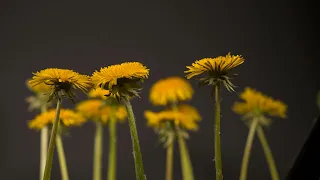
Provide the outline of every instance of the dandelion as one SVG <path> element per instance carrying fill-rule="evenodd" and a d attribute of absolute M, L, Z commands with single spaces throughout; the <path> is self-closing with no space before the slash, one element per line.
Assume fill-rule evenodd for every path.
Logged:
<path fill-rule="evenodd" d="M 248 165 L 252 144 L 254 137 L 256 131 L 262 145 L 269 167 L 272 179 L 276 180 L 280 179 L 276 168 L 275 161 L 273 157 L 269 146 L 266 138 L 264 134 L 262 126 L 266 126 L 270 124 L 272 120 L 268 117 L 273 117 L 286 118 L 287 107 L 284 103 L 279 100 L 276 100 L 261 93 L 249 87 L 248 87 L 240 94 L 240 98 L 244 101 L 242 102 L 235 102 L 232 108 L 234 112 L 242 116 L 246 122 L 249 127 L 250 125 L 249 133 L 247 139 L 246 146 L 244 152 L 241 169 L 240 180 L 245 180 L 247 176 L 247 171 Z"/>
<path fill-rule="evenodd" d="M 135 97 L 139 97 L 138 93 L 142 88 L 140 84 L 146 79 L 147 79 L 149 74 L 149 70 L 144 65 L 139 62 L 127 62 L 119 64 L 101 68 L 100 71 L 95 71 L 91 78 L 95 88 L 99 87 L 110 91 L 109 96 L 115 97 L 119 102 L 123 103 L 126 108 L 128 115 L 131 136 L 133 148 L 136 175 L 136 179 L 141 180 L 145 180 L 146 178 L 144 173 L 144 169 L 142 159 L 137 131 L 135 121 L 133 110 L 129 99 Z"/>
<path fill-rule="evenodd" d="M 57 146 L 57 151 L 59 160 L 62 179 L 63 180 L 67 180 L 69 179 L 67 166 L 61 135 L 63 131 L 64 128 L 74 126 L 78 126 L 82 125 L 85 121 L 85 120 L 82 115 L 73 111 L 69 109 L 61 109 L 60 111 L 60 115 L 61 123 L 59 126 L 59 134 L 58 132 L 55 139 Z M 56 116 L 56 113 L 54 109 L 51 109 L 46 112 L 44 112 L 38 115 L 32 120 L 28 123 L 29 128 L 31 129 L 40 130 L 47 127 L 52 127 L 53 124 Z"/>
<path fill-rule="evenodd" d="M 85 92 L 91 85 L 89 76 L 83 75 L 80 74 L 71 70 L 66 69 L 48 68 L 35 73 L 31 80 L 29 82 L 32 87 L 40 86 L 44 84 L 50 86 L 51 90 L 48 101 L 49 102 L 55 97 L 57 101 L 56 113 L 55 116 L 50 138 L 48 153 L 46 160 L 46 164 L 43 179 L 45 180 L 49 180 L 51 171 L 53 155 L 56 139 L 59 121 L 60 112 L 62 97 L 67 97 L 74 102 L 75 95 L 73 91 L 75 89 L 79 89 Z"/>
<path fill-rule="evenodd" d="M 100 69 L 100 71 L 95 71 L 92 76 L 92 81 L 96 87 L 100 87 L 110 91 L 110 95 L 115 97 L 119 100 L 124 98 L 135 97 L 133 96 L 139 97 L 138 92 L 142 87 L 138 84 L 148 77 L 150 71 L 145 66 L 138 62 L 126 62 L 121 64 L 113 65 L 106 67 Z"/>
<path fill-rule="evenodd" d="M 244 58 L 239 55 L 231 55 L 230 53 L 225 56 L 219 56 L 215 58 L 205 58 L 194 62 L 191 66 L 187 66 L 187 70 L 185 71 L 187 80 L 199 75 L 206 74 L 205 77 L 199 79 L 200 86 L 209 85 L 213 87 L 212 91 L 212 95 L 214 95 L 215 99 L 215 123 L 214 127 L 215 143 L 215 158 L 216 180 L 223 180 L 222 166 L 221 155 L 220 130 L 220 86 L 223 84 L 228 91 L 234 91 L 234 86 L 231 81 L 230 72 L 236 67 L 240 65 L 244 62 Z"/>
<path fill-rule="evenodd" d="M 198 112 L 195 108 L 189 105 L 185 104 L 181 104 L 176 106 L 176 110 L 171 108 L 158 112 L 154 112 L 147 110 L 144 115 L 147 120 L 150 127 L 154 128 L 156 132 L 160 135 L 162 141 L 167 149 L 167 161 L 166 180 L 172 180 L 172 175 L 173 153 L 173 146 L 176 135 L 178 140 L 181 158 L 181 163 L 183 174 L 183 179 L 188 180 L 193 179 L 192 165 L 184 138 L 188 138 L 187 130 L 194 131 L 198 130 L 198 126 L 197 123 L 202 119 Z"/>
<path fill-rule="evenodd" d="M 153 85 L 150 91 L 150 101 L 151 101 L 153 105 L 166 105 L 170 103 L 174 103 L 180 101 L 184 101 L 189 100 L 191 99 L 193 94 L 193 90 L 191 86 L 187 81 L 180 77 L 178 77 L 172 76 L 174 77 L 170 77 L 160 80 Z"/>
<path fill-rule="evenodd" d="M 111 91 L 103 89 L 101 88 L 94 88 L 90 90 L 88 94 L 89 97 L 91 98 L 106 99 L 107 99 L 107 96 L 109 96 L 110 92 Z"/>
<path fill-rule="evenodd" d="M 32 87 L 35 88 L 44 84 L 45 84 L 51 87 L 52 91 L 51 90 L 50 101 L 54 95 L 57 99 L 61 99 L 61 96 L 65 95 L 73 101 L 73 99 L 75 96 L 72 90 L 75 89 L 79 89 L 85 92 L 89 88 L 91 87 L 89 76 L 83 75 L 80 74 L 71 70 L 65 69 L 51 68 L 50 68 L 34 73 L 33 77 L 29 82 Z"/>
<path fill-rule="evenodd" d="M 191 161 L 185 141 L 188 136 L 187 130 L 196 131 L 198 127 L 197 123 L 201 118 L 196 108 L 186 104 L 182 104 L 180 103 L 191 99 L 194 92 L 189 82 L 182 78 L 177 76 L 172 76 L 160 80 L 155 83 L 150 90 L 149 100 L 154 105 L 161 105 L 165 107 L 165 109 L 159 112 L 153 112 L 147 109 L 144 114 L 147 121 L 148 126 L 152 127 L 160 137 L 160 139 L 167 151 L 166 170 L 166 180 L 172 180 L 173 168 L 173 155 L 174 143 L 177 136 L 180 152 L 183 180 L 193 180 L 193 171 Z"/>

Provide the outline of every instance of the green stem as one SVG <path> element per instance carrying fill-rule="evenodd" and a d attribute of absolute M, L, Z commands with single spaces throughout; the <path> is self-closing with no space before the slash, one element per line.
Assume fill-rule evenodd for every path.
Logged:
<path fill-rule="evenodd" d="M 216 176 L 216 180 L 221 180 L 223 179 L 222 168 L 221 151 L 220 132 L 220 93 L 220 84 L 217 84 L 215 87 L 215 116 L 214 129 L 215 151 L 215 162 Z"/>
<path fill-rule="evenodd" d="M 67 166 L 64 150 L 62 140 L 60 134 L 58 133 L 56 137 L 57 151 L 59 160 L 61 175 L 62 180 L 69 180 L 69 178 Z"/>
<path fill-rule="evenodd" d="M 240 180 L 246 180 L 247 178 L 248 163 L 249 161 L 252 145 L 254 137 L 258 123 L 258 121 L 257 119 L 253 119 L 253 121 L 251 123 L 248 136 L 247 139 L 245 148 L 242 161 L 240 177 Z"/>
<path fill-rule="evenodd" d="M 144 173 L 144 168 L 142 159 L 142 155 L 140 149 L 139 140 L 136 127 L 135 119 L 132 107 L 130 101 L 127 99 L 129 98 L 123 98 L 122 101 L 126 108 L 128 114 L 129 124 L 132 142 L 133 148 L 133 152 L 135 165 L 136 179 L 139 180 L 146 180 L 146 177 Z"/>
<path fill-rule="evenodd" d="M 48 127 L 46 126 L 41 129 L 40 146 L 40 177 L 39 175 L 40 180 L 44 179 L 43 178 L 44 172 L 46 161 L 48 146 Z M 43 113 L 47 111 L 47 109 L 46 105 L 42 105 L 41 108 L 41 112 Z"/>
<path fill-rule="evenodd" d="M 264 132 L 261 126 L 258 126 L 257 129 L 257 134 L 259 138 L 263 148 L 267 161 L 271 175 L 272 179 L 275 180 L 279 180 L 279 177 L 275 162 L 275 161 L 272 155 L 271 150 L 269 146 L 266 138 L 264 134 Z"/>
<path fill-rule="evenodd" d="M 194 179 L 192 165 L 190 159 L 190 158 L 186 144 L 184 139 L 180 133 L 178 131 L 177 133 L 179 146 L 180 154 L 181 164 L 183 176 L 183 180 L 192 180 Z"/>
<path fill-rule="evenodd" d="M 166 168 L 166 180 L 172 180 L 173 168 L 173 159 L 174 143 L 174 139 L 167 147 Z"/>
<path fill-rule="evenodd" d="M 103 124 L 100 122 L 96 122 L 96 129 L 94 143 L 94 154 L 93 171 L 93 180 L 101 180 L 102 175 L 101 172 L 102 157 L 103 139 Z"/>
<path fill-rule="evenodd" d="M 110 116 L 109 125 L 109 131 L 110 135 L 109 144 L 109 156 L 108 173 L 108 180 L 116 180 L 116 159 L 117 155 L 116 148 L 117 139 L 116 132 L 116 118 L 113 114 Z"/>
<path fill-rule="evenodd" d="M 54 153 L 55 143 L 57 141 L 55 141 L 57 133 L 59 123 L 60 119 L 60 112 L 61 104 L 61 100 L 58 99 L 57 101 L 56 112 L 54 120 L 49 143 L 49 147 L 47 157 L 45 169 L 44 173 L 43 180 L 50 180 L 52 164 L 53 157 Z"/>

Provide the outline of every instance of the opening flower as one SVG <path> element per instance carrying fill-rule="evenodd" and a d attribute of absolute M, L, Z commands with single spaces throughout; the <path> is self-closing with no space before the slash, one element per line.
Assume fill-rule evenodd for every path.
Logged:
<path fill-rule="evenodd" d="M 46 126 L 48 125 L 52 125 L 54 120 L 55 114 L 56 109 L 51 109 L 46 112 L 42 113 L 38 115 L 32 120 L 28 123 L 30 129 L 41 129 Z M 69 109 L 61 109 L 60 114 L 60 118 L 62 125 L 69 127 L 70 126 L 77 126 L 81 125 L 85 122 L 85 118 L 80 114 L 73 111 Z"/>
<path fill-rule="evenodd" d="M 76 110 L 84 116 L 85 118 L 90 119 L 96 121 L 100 121 L 104 123 L 108 123 L 107 122 L 110 118 L 111 115 L 117 116 L 116 117 L 116 119 L 120 121 L 124 121 L 127 116 L 127 112 L 126 109 L 122 106 L 111 107 L 107 105 L 103 105 L 103 101 L 96 99 L 91 99 L 82 102 L 77 105 Z M 111 108 L 115 108 L 115 110 L 114 114 L 111 114 L 111 109 Z"/>
<path fill-rule="evenodd" d="M 51 92 L 51 96 L 50 101 L 54 95 L 58 98 L 60 98 L 59 92 L 64 93 L 61 95 L 67 95 L 72 101 L 74 96 L 72 89 L 79 89 L 85 92 L 90 86 L 91 88 L 91 84 L 89 76 L 79 74 L 79 73 L 75 72 L 72 70 L 64 69 L 52 68 L 48 68 L 35 73 L 32 74 L 34 74 L 33 78 L 29 82 L 32 87 L 35 87 L 40 85 L 45 84 L 51 87 L 53 91 Z"/>
<path fill-rule="evenodd" d="M 150 91 L 150 101 L 155 105 L 166 105 L 170 103 L 175 103 L 179 101 L 184 101 L 192 99 L 193 91 L 192 87 L 189 82 L 180 77 L 169 77 L 164 79 L 160 80 L 153 85 Z"/>
<path fill-rule="evenodd" d="M 185 72 L 186 74 L 186 78 L 189 79 L 193 77 L 201 74 L 206 73 L 208 74 L 208 77 L 202 78 L 200 80 L 200 85 L 212 85 L 214 86 L 218 84 L 223 83 L 226 88 L 230 91 L 234 91 L 233 90 L 234 85 L 231 82 L 229 77 L 227 76 L 232 69 L 240 65 L 244 62 L 244 58 L 242 56 L 238 55 L 232 55 L 229 53 L 225 56 L 219 56 L 215 58 L 206 58 L 199 60 L 195 61 L 191 66 L 187 66 L 188 71 L 187 69 Z"/>
<path fill-rule="evenodd" d="M 196 109 L 190 105 L 182 104 L 177 107 L 177 110 L 174 110 L 170 109 L 158 112 L 146 111 L 145 112 L 145 117 L 148 121 L 148 125 L 155 128 L 160 128 L 164 126 L 166 122 L 172 122 L 176 125 L 184 129 L 191 130 L 197 130 L 198 128 L 197 122 L 201 120 L 201 117 Z"/>
<path fill-rule="evenodd" d="M 127 62 L 119 64 L 101 68 L 100 71 L 95 71 L 92 76 L 92 81 L 95 87 L 100 87 L 109 90 L 111 95 L 119 99 L 122 97 L 130 97 L 139 96 L 137 91 L 141 89 L 141 87 L 138 83 L 143 81 L 144 79 L 148 78 L 149 73 L 149 69 L 147 69 L 144 65 L 139 62 Z"/>
<path fill-rule="evenodd" d="M 241 115 L 245 115 L 249 113 L 256 112 L 269 115 L 269 116 L 273 116 L 282 118 L 286 118 L 287 107 L 288 106 L 279 100 L 276 100 L 257 91 L 256 90 L 249 87 L 246 87 L 244 91 L 240 94 L 240 98 L 245 102 L 235 102 L 232 108 L 234 112 Z"/>

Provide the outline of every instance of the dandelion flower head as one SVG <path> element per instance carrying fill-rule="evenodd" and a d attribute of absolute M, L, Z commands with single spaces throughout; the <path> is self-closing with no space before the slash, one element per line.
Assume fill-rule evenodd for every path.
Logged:
<path fill-rule="evenodd" d="M 160 80 L 153 85 L 150 91 L 150 101 L 155 105 L 166 105 L 170 103 L 174 103 L 180 101 L 184 101 L 192 99 L 193 91 L 192 87 L 189 82 L 180 77 L 169 77 L 164 79 Z"/>
<path fill-rule="evenodd" d="M 178 106 L 177 110 L 173 110 L 171 109 L 158 112 L 146 111 L 145 112 L 145 116 L 148 122 L 148 125 L 155 128 L 161 128 L 165 122 L 172 122 L 176 125 L 185 129 L 190 130 L 197 130 L 198 128 L 197 122 L 201 120 L 201 117 L 198 112 L 195 108 L 189 105 L 188 105 L 183 104 Z"/>
<path fill-rule="evenodd" d="M 76 110 L 84 116 L 85 118 L 96 121 L 100 121 L 104 123 L 108 123 L 107 122 L 112 115 L 116 117 L 117 120 L 121 121 L 125 120 L 127 116 L 127 112 L 125 108 L 123 106 L 119 106 L 115 107 L 114 114 L 111 113 L 113 113 L 111 107 L 107 105 L 103 105 L 103 101 L 102 101 L 98 99 L 90 99 L 79 103 L 76 107 Z"/>
<path fill-rule="evenodd" d="M 34 74 L 33 78 L 29 81 L 30 85 L 34 87 L 44 83 L 45 84 L 50 86 L 56 91 L 64 90 L 64 91 L 68 93 L 71 89 L 79 89 L 83 91 L 87 91 L 88 88 L 91 87 L 91 84 L 89 76 L 79 74 L 79 73 L 75 72 L 72 70 L 64 69 L 52 68 L 48 68 L 35 73 L 32 74 Z"/>
<path fill-rule="evenodd" d="M 245 115 L 251 112 L 257 111 L 268 115 L 271 116 L 283 118 L 286 118 L 287 106 L 286 104 L 279 100 L 276 100 L 253 89 L 249 87 L 246 87 L 244 91 L 240 94 L 240 98 L 244 101 L 242 102 L 235 102 L 232 108 L 234 112 L 241 115 Z"/>
<path fill-rule="evenodd" d="M 60 112 L 60 123 L 61 123 L 65 126 L 69 127 L 70 126 L 77 126 L 82 125 L 85 121 L 85 119 L 81 114 L 77 113 L 70 109 L 61 109 Z M 48 125 L 52 125 L 55 117 L 56 111 L 55 109 L 51 109 L 46 112 L 40 114 L 36 116 L 33 120 L 29 121 L 28 126 L 29 124 L 29 128 L 34 129 L 40 129 Z"/>
<path fill-rule="evenodd" d="M 136 92 L 131 91 L 136 88 L 137 90 L 136 83 L 145 79 L 148 78 L 149 73 L 149 69 L 147 69 L 144 65 L 139 62 L 126 62 L 121 64 L 113 65 L 101 68 L 100 71 L 95 71 L 92 76 L 92 81 L 95 87 L 100 87 L 106 89 L 110 91 L 110 95 L 114 96 L 119 97 L 123 96 L 125 94 L 129 94 L 137 96 Z"/>
<path fill-rule="evenodd" d="M 199 60 L 195 61 L 191 66 L 187 66 L 188 71 L 185 71 L 187 79 L 189 79 L 202 73 L 207 72 L 211 75 L 218 76 L 225 75 L 232 69 L 240 65 L 244 62 L 244 58 L 242 56 L 238 55 L 232 55 L 229 53 L 225 56 L 219 56 L 215 58 L 206 58 Z"/>
<path fill-rule="evenodd" d="M 93 88 L 89 91 L 88 95 L 90 98 L 94 98 L 107 99 L 107 97 L 110 93 L 109 90 L 107 90 L 103 89 L 99 87 L 97 88 Z"/>

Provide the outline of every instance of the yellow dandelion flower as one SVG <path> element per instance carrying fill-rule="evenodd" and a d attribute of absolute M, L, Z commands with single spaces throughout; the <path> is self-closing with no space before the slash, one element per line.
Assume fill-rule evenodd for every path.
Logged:
<path fill-rule="evenodd" d="M 127 118 L 127 111 L 125 107 L 123 106 L 118 106 L 115 113 L 117 114 L 115 114 L 117 119 L 122 122 Z"/>
<path fill-rule="evenodd" d="M 29 89 L 35 93 L 36 93 L 40 94 L 38 93 L 44 94 L 48 93 L 52 91 L 52 87 L 51 86 L 44 83 L 40 83 L 40 84 L 36 86 L 32 86 L 30 83 L 30 79 L 28 79 L 26 84 Z"/>
<path fill-rule="evenodd" d="M 268 115 L 282 118 L 286 118 L 287 107 L 288 106 L 279 100 L 276 100 L 261 93 L 249 87 L 246 88 L 245 88 L 244 92 L 240 94 L 240 98 L 245 101 L 243 102 L 235 102 L 232 108 L 234 112 L 239 113 L 237 114 L 243 115 L 248 114 L 248 113 L 257 111 Z"/>
<path fill-rule="evenodd" d="M 103 102 L 101 100 L 95 99 L 89 99 L 91 100 L 87 100 L 80 103 L 76 106 L 76 110 L 84 116 L 85 118 L 90 119 L 96 121 L 100 121 L 106 124 L 112 114 L 111 113 L 111 107 L 109 106 L 103 106 Z M 125 108 L 123 106 L 119 106 L 115 108 L 115 112 L 114 112 L 117 120 L 122 121 L 127 117 L 127 113 Z"/>
<path fill-rule="evenodd" d="M 107 97 L 110 93 L 109 90 L 106 90 L 99 87 L 100 88 L 94 88 L 90 90 L 88 94 L 90 98 L 94 98 L 107 99 L 106 95 Z"/>
<path fill-rule="evenodd" d="M 242 56 L 238 55 L 232 55 L 229 53 L 225 56 L 219 56 L 215 58 L 206 58 L 199 60 L 195 61 L 191 66 L 187 66 L 188 71 L 187 69 L 185 72 L 186 74 L 186 78 L 189 79 L 193 77 L 204 73 L 208 73 L 208 77 L 202 78 L 200 80 L 200 84 L 203 85 L 212 85 L 214 86 L 220 83 L 223 83 L 226 88 L 231 91 L 233 91 L 233 89 L 234 85 L 230 82 L 229 77 L 227 76 L 230 71 L 234 68 L 240 65 L 244 62 L 244 58 Z"/>
<path fill-rule="evenodd" d="M 72 110 L 68 109 L 62 109 L 60 113 L 60 117 L 64 126 L 79 126 L 83 124 L 83 123 L 87 121 L 86 120 L 80 113 L 77 113 Z"/>
<path fill-rule="evenodd" d="M 164 79 L 160 80 L 153 85 L 150 91 L 150 101 L 155 105 L 165 105 L 179 101 L 184 101 L 192 99 L 193 91 L 192 87 L 189 82 L 180 77 L 169 77 Z"/>
<path fill-rule="evenodd" d="M 65 69 L 52 68 L 48 68 L 35 73 L 32 74 L 34 74 L 33 78 L 29 81 L 31 86 L 34 87 L 44 83 L 45 84 L 51 86 L 55 93 L 56 92 L 63 90 L 69 97 L 73 97 L 73 95 L 71 92 L 72 89 L 79 89 L 83 91 L 87 91 L 88 88 L 91 87 L 90 77 L 85 75 L 82 75 L 78 73 L 71 70 Z"/>
<path fill-rule="evenodd" d="M 157 128 L 161 127 L 164 122 L 170 121 L 174 122 L 174 124 L 186 129 L 191 130 L 197 130 L 198 128 L 197 122 L 201 120 L 201 117 L 198 112 L 195 108 L 189 105 L 179 105 L 177 111 L 171 109 L 158 112 L 147 111 L 146 110 L 144 115 L 148 122 L 148 125 L 152 127 Z"/>
<path fill-rule="evenodd" d="M 60 121 L 63 125 L 68 127 L 71 126 L 77 126 L 82 125 L 85 121 L 84 117 L 80 114 L 73 111 L 69 109 L 61 109 L 60 114 Z M 48 125 L 50 125 L 53 123 L 56 111 L 55 109 L 51 109 L 46 112 L 40 114 L 36 116 L 33 120 L 29 121 L 28 126 L 29 124 L 29 128 L 34 129 L 40 129 Z"/>
<path fill-rule="evenodd" d="M 113 65 L 106 67 L 100 69 L 100 71 L 95 71 L 92 76 L 92 81 L 95 87 L 100 87 L 105 89 L 110 90 L 110 95 L 114 96 L 118 98 L 125 96 L 138 96 L 136 90 L 139 90 L 141 87 L 136 83 L 142 81 L 147 78 L 149 74 L 149 70 L 142 64 L 138 62 L 126 62 L 121 64 Z"/>

